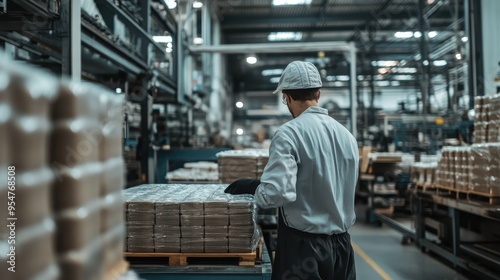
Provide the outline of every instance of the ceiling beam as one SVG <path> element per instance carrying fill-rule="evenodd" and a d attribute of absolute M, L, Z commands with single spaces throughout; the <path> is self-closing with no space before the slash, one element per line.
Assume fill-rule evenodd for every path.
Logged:
<path fill-rule="evenodd" d="M 223 53 L 227 54 L 232 53 L 273 53 L 296 52 L 321 51 L 338 51 L 342 52 L 357 51 L 353 43 L 341 42 L 333 42 L 309 42 L 287 43 L 272 43 L 250 44 L 231 44 L 207 46 L 190 46 L 189 48 L 191 52 L 198 53 Z"/>

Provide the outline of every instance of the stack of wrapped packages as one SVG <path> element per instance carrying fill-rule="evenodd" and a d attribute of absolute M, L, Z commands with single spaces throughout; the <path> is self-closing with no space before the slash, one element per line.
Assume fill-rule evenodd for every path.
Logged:
<path fill-rule="evenodd" d="M 121 192 L 124 182 L 123 161 L 121 155 L 122 99 L 106 90 L 89 84 L 58 80 L 42 71 L 6 60 L 0 62 L 0 167 L 6 171 L 8 166 L 15 170 L 15 189 L 10 190 L 15 204 L 11 216 L 16 218 L 16 262 L 20 264 L 15 274 L 7 272 L 4 250 L 4 232 L 0 231 L 0 260 L 1 264 L 0 279 L 101 279 L 117 265 L 123 262 L 122 252 L 124 235 L 123 200 Z M 0 195 L 4 203 L 0 213 L 4 218 L 7 202 L 4 190 L 5 179 L 0 184 Z"/>
<path fill-rule="evenodd" d="M 243 178 L 249 178 L 260 179 L 260 178 L 269 159 L 269 153 L 265 150 L 230 150 L 217 153 L 216 155 L 218 159 L 219 173 L 219 181 L 223 183 L 231 183 L 236 180 Z"/>
<path fill-rule="evenodd" d="M 470 192 L 492 196 L 500 196 L 500 143 L 484 143 L 480 144 L 475 144 L 469 147 L 447 147 L 443 148 L 441 159 L 438 164 L 438 169 L 436 172 L 436 183 L 439 187 L 466 192 Z"/>
<path fill-rule="evenodd" d="M 500 142 L 500 94 L 492 96 L 479 96 L 475 98 L 475 102 L 474 137 L 474 143 L 478 144 L 481 143 L 495 143 Z"/>
<path fill-rule="evenodd" d="M 255 206 L 252 195 L 238 195 L 234 196 L 224 193 L 225 185 L 194 185 L 168 184 L 166 185 L 144 185 L 127 189 L 123 191 L 126 203 L 127 239 L 126 247 L 128 252 L 201 253 L 250 252 L 256 249 L 259 237 L 255 221 Z"/>

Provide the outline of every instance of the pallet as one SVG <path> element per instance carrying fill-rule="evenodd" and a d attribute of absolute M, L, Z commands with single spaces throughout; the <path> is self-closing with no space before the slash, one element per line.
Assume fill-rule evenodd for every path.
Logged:
<path fill-rule="evenodd" d="M 168 258 L 168 266 L 185 266 L 189 265 L 188 259 L 190 258 L 199 260 L 203 262 L 204 260 L 213 262 L 214 259 L 225 259 L 237 262 L 238 266 L 255 266 L 256 262 L 260 262 L 262 259 L 262 250 L 263 242 L 262 237 L 255 251 L 248 253 L 173 253 L 143 252 L 145 253 L 137 252 L 124 252 L 124 256 L 128 258 Z"/>
<path fill-rule="evenodd" d="M 105 273 L 103 279 L 106 280 L 114 280 L 119 279 L 127 273 L 129 269 L 129 264 L 127 261 L 123 260 L 122 260 L 113 267 L 112 269 Z"/>
<path fill-rule="evenodd" d="M 454 189 L 442 186 L 438 186 L 436 193 L 438 195 L 454 196 L 458 200 L 465 200 L 471 202 L 483 202 L 487 203 L 491 205 L 500 205 L 500 195 L 495 194 L 491 193 L 484 193 L 475 191 L 456 189 Z"/>
<path fill-rule="evenodd" d="M 437 189 L 437 186 L 431 183 L 425 182 L 426 183 L 418 182 L 415 184 L 416 189 L 419 189 L 425 192 L 429 190 L 433 190 Z"/>

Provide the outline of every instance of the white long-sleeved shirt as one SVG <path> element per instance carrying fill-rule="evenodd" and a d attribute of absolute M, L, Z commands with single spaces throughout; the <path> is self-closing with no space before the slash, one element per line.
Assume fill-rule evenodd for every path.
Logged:
<path fill-rule="evenodd" d="M 326 109 L 314 106 L 309 108 L 296 118 L 286 123 L 280 127 L 273 137 L 269 152 L 269 161 L 265 168 L 255 195 L 257 204 L 264 208 L 281 207 L 285 223 L 290 227 L 306 232 L 322 234 L 336 234 L 345 232 L 355 223 L 354 202 L 355 188 L 358 176 L 359 156 L 356 140 L 348 130 L 328 115 Z"/>

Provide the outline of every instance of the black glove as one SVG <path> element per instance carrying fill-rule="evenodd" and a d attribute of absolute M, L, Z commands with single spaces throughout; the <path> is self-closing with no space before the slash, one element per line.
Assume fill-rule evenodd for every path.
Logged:
<path fill-rule="evenodd" d="M 239 194 L 250 194 L 254 195 L 259 184 L 260 184 L 260 180 L 256 179 L 244 178 L 235 181 L 228 186 L 225 190 L 225 193 L 234 194 L 232 195 Z"/>

